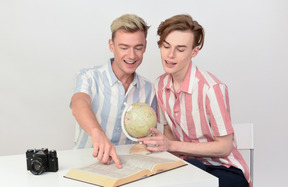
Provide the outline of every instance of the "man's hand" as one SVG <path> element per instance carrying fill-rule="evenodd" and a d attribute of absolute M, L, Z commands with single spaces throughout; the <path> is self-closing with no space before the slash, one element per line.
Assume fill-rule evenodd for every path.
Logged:
<path fill-rule="evenodd" d="M 88 94 L 84 93 L 77 93 L 75 94 L 74 94 L 71 100 L 72 108 L 73 115 L 74 115 L 78 123 L 92 138 L 92 143 L 94 148 L 93 152 L 93 156 L 98 158 L 98 159 L 101 163 L 108 164 L 109 164 L 112 158 L 118 168 L 122 168 L 121 164 L 116 152 L 115 148 L 111 143 L 105 134 L 97 120 L 91 106 L 91 100 Z"/>
<path fill-rule="evenodd" d="M 96 129 L 92 131 L 92 135 L 93 151 L 93 156 L 98 158 L 97 159 L 102 163 L 105 164 L 110 164 L 111 158 L 115 163 L 118 169 L 122 168 L 122 166 L 117 154 L 116 151 L 115 147 L 112 144 L 108 139 L 103 131 Z"/>
<path fill-rule="evenodd" d="M 169 149 L 170 144 L 170 140 L 163 134 L 158 130 L 155 128 L 151 127 L 150 130 L 155 134 L 152 136 L 143 138 L 139 138 L 138 140 L 139 142 L 143 142 L 144 144 L 155 145 L 153 146 L 148 146 L 147 149 L 151 151 L 168 151 Z"/>

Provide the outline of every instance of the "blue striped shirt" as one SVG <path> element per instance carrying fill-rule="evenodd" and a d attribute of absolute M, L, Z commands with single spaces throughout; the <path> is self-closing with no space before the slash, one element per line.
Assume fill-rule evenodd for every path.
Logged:
<path fill-rule="evenodd" d="M 92 104 L 92 109 L 99 123 L 107 136 L 113 145 L 127 144 L 132 143 L 125 135 L 122 131 L 121 126 L 121 116 L 125 107 L 124 102 L 130 104 L 140 102 L 148 104 L 156 111 L 156 100 L 154 88 L 152 83 L 143 77 L 135 73 L 134 80 L 130 85 L 126 94 L 122 83 L 117 78 L 112 69 L 111 63 L 114 61 L 112 57 L 107 64 L 87 69 L 83 69 L 76 75 L 76 85 L 74 93 L 84 92 L 90 96 Z M 77 124 L 76 127 L 75 148 L 83 148 L 92 147 L 91 137 Z"/>

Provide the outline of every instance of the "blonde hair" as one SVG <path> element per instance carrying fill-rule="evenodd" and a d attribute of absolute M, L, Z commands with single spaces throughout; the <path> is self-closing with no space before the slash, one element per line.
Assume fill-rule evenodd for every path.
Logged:
<path fill-rule="evenodd" d="M 193 20 L 191 16 L 186 14 L 179 14 L 181 15 L 176 15 L 172 17 L 167 19 L 159 25 L 157 33 L 160 37 L 158 44 L 159 48 L 161 46 L 168 35 L 173 31 L 191 31 L 194 35 L 194 42 L 192 45 L 193 48 L 197 46 L 199 46 L 199 50 L 203 48 L 204 42 L 205 33 L 203 28 L 197 21 Z"/>
<path fill-rule="evenodd" d="M 143 31 L 145 35 L 145 39 L 147 37 L 148 29 L 151 27 L 149 26 L 148 26 L 142 18 L 134 14 L 125 14 L 118 18 L 113 21 L 110 27 L 112 34 L 112 39 L 114 42 L 115 33 L 119 30 L 121 29 L 126 31 L 127 32 L 131 32 L 131 33 L 135 32 L 139 30 Z"/>

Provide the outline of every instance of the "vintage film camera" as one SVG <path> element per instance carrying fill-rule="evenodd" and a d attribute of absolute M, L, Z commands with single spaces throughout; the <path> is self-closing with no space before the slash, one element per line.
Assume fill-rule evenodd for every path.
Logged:
<path fill-rule="evenodd" d="M 58 171 L 58 161 L 57 154 L 56 150 L 50 150 L 49 152 L 47 148 L 43 148 L 41 149 L 30 149 L 26 151 L 27 170 L 29 170 L 35 175 L 39 175 L 43 173 L 44 172 L 54 172 Z"/>

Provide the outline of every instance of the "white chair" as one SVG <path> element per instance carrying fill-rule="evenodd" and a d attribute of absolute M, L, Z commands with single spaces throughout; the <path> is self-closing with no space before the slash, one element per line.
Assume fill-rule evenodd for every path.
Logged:
<path fill-rule="evenodd" d="M 242 155 L 248 165 L 250 165 L 250 173 L 252 181 L 253 183 L 254 161 L 254 132 L 253 123 L 241 123 L 237 124 L 233 124 L 234 131 L 237 144 L 237 148 Z M 247 150 L 249 154 L 247 155 Z"/>

